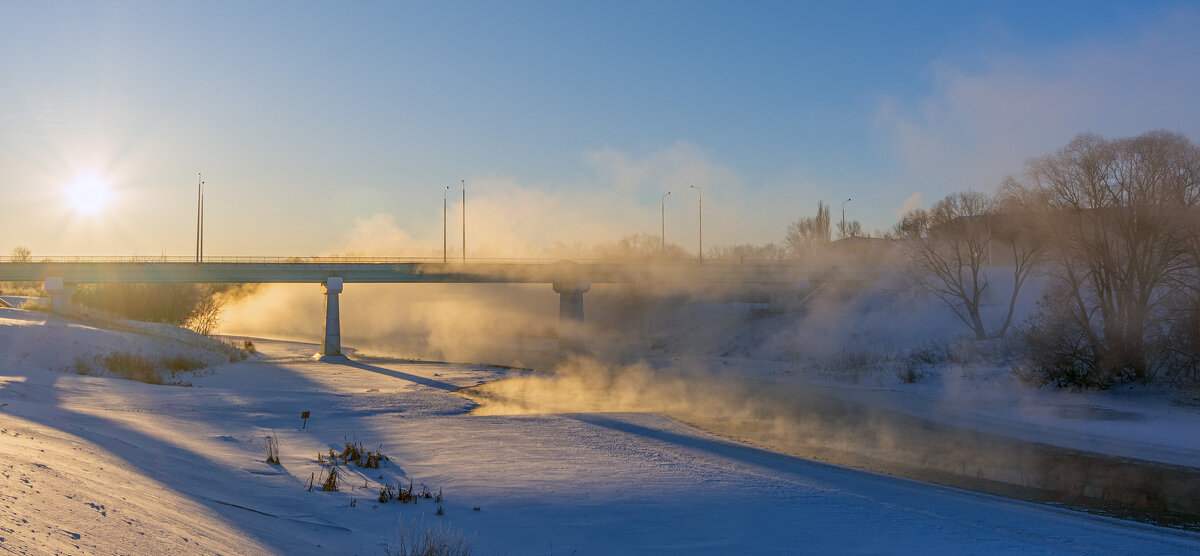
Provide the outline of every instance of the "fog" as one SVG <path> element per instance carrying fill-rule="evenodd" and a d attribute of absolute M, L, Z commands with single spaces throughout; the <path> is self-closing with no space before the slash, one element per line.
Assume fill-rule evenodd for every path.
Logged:
<path fill-rule="evenodd" d="M 1173 310 L 1199 315 L 1194 278 L 1198 259 L 1194 206 L 1182 202 L 1197 184 L 1184 180 L 1162 187 L 1152 172 L 1128 174 L 1122 159 L 1147 159 L 1166 167 L 1200 164 L 1197 148 L 1181 136 L 1156 131 L 1137 138 L 1110 140 L 1083 134 L 1056 155 L 1032 161 L 1026 175 L 1010 183 L 1002 197 L 962 193 L 905 213 L 893 239 L 854 238 L 830 243 L 828 215 L 796 228 L 811 231 L 786 263 L 807 279 L 791 284 L 754 284 L 752 279 L 705 284 L 680 248 L 624 252 L 632 244 L 605 239 L 569 244 L 520 235 L 489 235 L 491 252 L 529 253 L 529 245 L 562 257 L 637 255 L 633 280 L 622 284 L 597 284 L 584 296 L 585 322 L 558 322 L 557 297 L 548 284 L 347 284 L 342 299 L 343 344 L 376 355 L 523 367 L 533 371 L 462 392 L 479 403 L 476 414 L 658 412 L 722 435 L 792 454 L 961 486 L 983 479 L 1054 496 L 1100 492 L 1107 501 L 1133 505 L 1163 502 L 1162 484 L 1111 478 L 1153 477 L 1110 458 L 1062 451 L 936 423 L 836 394 L 838 382 L 889 388 L 933 375 L 939 382 L 930 407 L 953 401 L 973 386 L 970 375 L 1005 376 L 1009 399 L 1018 404 L 1026 384 L 1105 388 L 1121 382 L 1150 382 L 1161 368 L 1185 379 L 1200 359 L 1200 347 L 1187 343 L 1188 321 L 1168 317 Z M 270 286 L 229 303 L 224 333 L 318 340 L 322 331 L 322 297 L 319 285 Z M 1093 319 L 1094 307 L 1136 290 L 1148 298 L 1126 335 L 1114 335 Z M 391 221 L 363 221 L 346 252 L 373 254 L 399 237 Z M 1104 195 L 1081 204 L 1075 190 L 1088 185 L 1070 181 L 1080 167 L 1106 172 L 1114 187 L 1127 187 L 1121 202 Z M 1116 288 L 1074 277 L 1082 268 L 1097 276 L 1127 267 L 1139 272 L 1114 273 Z M 1134 257 L 1143 241 L 1162 246 L 1150 259 Z M 730 263 L 746 269 L 757 261 L 707 261 L 706 273 Z M 1157 283 L 1121 283 L 1125 275 L 1159 276 Z M 531 204 L 538 212 L 557 208 L 550 202 Z M 1005 335 L 1011 323 L 1021 323 L 1022 333 Z M 1090 345 L 1071 338 L 1091 337 Z"/>
<path fill-rule="evenodd" d="M 585 297 L 586 322 L 559 327 L 558 297 L 548 284 L 347 284 L 342 297 L 343 344 L 372 355 L 523 367 L 510 378 L 459 392 L 478 403 L 475 415 L 661 413 L 727 438 L 801 457 L 1025 499 L 1090 505 L 1081 492 L 1101 489 L 1108 502 L 1143 508 L 1164 498 L 1157 489 L 1146 499 L 1146 483 L 1161 484 L 1161 475 L 1134 481 L 1144 470 L 983 433 L 943 425 L 848 398 L 821 384 L 891 385 L 918 360 L 926 367 L 951 364 L 959 371 L 942 373 L 938 392 L 950 402 L 977 389 L 968 375 L 999 363 L 1005 343 L 963 340 L 964 327 L 935 299 L 907 287 L 903 274 L 896 272 L 871 284 L 819 284 L 795 294 L 806 301 L 780 313 L 772 311 L 763 291 L 745 287 L 684 287 L 672 283 L 653 288 L 597 283 Z M 320 285 L 264 285 L 253 294 L 229 302 L 224 333 L 318 341 L 324 316 Z M 1004 282 L 1008 269 L 997 268 L 990 279 L 998 292 L 988 300 L 983 314 L 990 320 L 998 319 L 1005 309 Z M 1040 275 L 1022 298 L 1017 318 L 1028 318 L 1048 278 Z M 1100 467 L 1113 472 L 1070 472 Z M 1119 477 L 1119 485 L 1097 482 Z"/>

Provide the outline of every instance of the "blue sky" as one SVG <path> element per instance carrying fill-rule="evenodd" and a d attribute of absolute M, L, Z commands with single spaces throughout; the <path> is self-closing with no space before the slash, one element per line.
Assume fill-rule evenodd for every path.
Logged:
<path fill-rule="evenodd" d="M 1192 2 L 1006 2 L 511 2 L 475 3 L 115 2 L 0 3 L 0 194 L 22 209 L 0 222 L 0 236 L 39 254 L 191 254 L 196 171 L 204 171 L 208 190 L 206 252 L 235 255 L 361 253 L 411 255 L 441 251 L 443 186 L 468 181 L 468 252 L 520 257 L 550 242 L 608 242 L 633 233 L 658 233 L 660 196 L 667 191 L 667 240 L 695 245 L 695 184 L 705 192 L 705 245 L 779 241 L 788 222 L 814 212 L 817 199 L 836 204 L 852 196 L 846 215 L 870 229 L 890 227 L 900 209 L 929 204 L 952 190 L 992 190 L 1028 158 L 1053 151 L 1081 131 L 1124 136 L 1164 127 L 1200 140 L 1199 4 Z M 103 212 L 88 216 L 72 213 L 61 192 L 77 175 L 97 174 L 110 183 L 115 199 Z M 458 230 L 460 205 L 453 204 L 449 229 Z"/>

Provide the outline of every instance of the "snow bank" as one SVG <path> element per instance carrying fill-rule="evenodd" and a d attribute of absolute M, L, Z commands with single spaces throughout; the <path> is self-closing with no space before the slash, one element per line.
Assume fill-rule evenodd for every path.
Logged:
<path fill-rule="evenodd" d="M 396 539 L 398 524 L 435 523 L 463 532 L 481 553 L 680 554 L 882 552 L 998 553 L 1041 552 L 1188 554 L 1200 550 L 1197 535 L 918 483 L 803 460 L 725 440 L 659 415 L 635 412 L 471 416 L 474 404 L 452 391 L 524 373 L 495 368 L 357 357 L 344 363 L 314 362 L 314 345 L 256 340 L 262 358 L 219 365 L 184 388 L 62 373 L 53 369 L 76 356 L 111 347 L 149 352 L 181 345 L 148 335 L 104 330 L 48 315 L 0 311 L 0 482 L 0 546 L 18 553 L 62 552 L 117 553 L 377 553 Z M 349 469 L 340 492 L 307 491 L 304 484 L 320 469 L 315 455 L 357 440 L 392 457 L 383 470 Z M 379 504 L 375 499 L 381 483 L 410 481 L 444 491 L 443 515 L 436 515 L 437 503 Z M 279 440 L 281 465 L 265 464 L 267 435 Z M 302 430 L 300 412 L 312 412 Z"/>

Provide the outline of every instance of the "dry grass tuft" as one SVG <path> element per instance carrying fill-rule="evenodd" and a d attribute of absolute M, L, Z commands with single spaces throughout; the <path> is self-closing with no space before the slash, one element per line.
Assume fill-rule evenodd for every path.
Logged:
<path fill-rule="evenodd" d="M 77 355 L 71 365 L 64 368 L 65 371 L 80 375 L 102 376 L 109 375 L 150 384 L 190 386 L 190 383 L 164 381 L 165 374 L 169 373 L 171 379 L 175 379 L 179 372 L 192 372 L 205 368 L 206 364 L 203 360 L 185 355 L 167 355 L 158 359 L 128 351 L 113 351 L 106 354 L 94 356 L 91 360 Z"/>
<path fill-rule="evenodd" d="M 279 448 L 278 439 L 273 436 L 266 436 L 267 456 L 266 463 L 274 465 L 280 465 L 279 454 Z"/>
<path fill-rule="evenodd" d="M 114 351 L 102 357 L 101 362 L 104 369 L 120 377 L 150 384 L 163 384 L 162 376 L 157 370 L 153 360 L 143 355 L 125 351 Z"/>
<path fill-rule="evenodd" d="M 161 365 L 173 375 L 179 372 L 186 372 L 201 369 L 207 366 L 204 361 L 194 357 L 176 354 L 177 355 L 164 356 L 161 360 Z"/>
<path fill-rule="evenodd" d="M 394 500 L 398 502 L 406 504 L 411 502 L 415 503 L 419 497 L 413 495 L 413 485 L 412 480 L 406 489 L 401 487 L 399 483 L 395 486 L 390 485 L 383 485 L 379 495 L 379 503 L 386 503 Z"/>
<path fill-rule="evenodd" d="M 454 531 L 441 524 L 430 526 L 422 520 L 419 524 L 414 521 L 412 525 L 416 529 L 415 533 L 410 532 L 401 521 L 394 541 L 380 545 L 387 556 L 468 556 L 472 553 L 474 541 L 465 537 L 460 531 Z"/>
<path fill-rule="evenodd" d="M 322 492 L 335 492 L 339 491 L 339 469 L 336 465 L 329 469 L 329 473 L 322 484 Z"/>

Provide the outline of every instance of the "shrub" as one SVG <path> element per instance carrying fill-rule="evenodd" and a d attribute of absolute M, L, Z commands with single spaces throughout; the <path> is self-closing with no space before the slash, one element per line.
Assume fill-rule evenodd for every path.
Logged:
<path fill-rule="evenodd" d="M 1012 369 L 1013 374 L 1020 380 L 1036 386 L 1050 384 L 1059 387 L 1107 389 L 1117 383 L 1149 379 L 1144 368 L 1100 364 L 1093 339 L 1089 335 L 1089 331 L 1075 319 L 1068 301 L 1059 288 L 1046 294 L 1039 303 L 1040 311 L 1019 330 L 1019 344 L 1023 352 L 1022 358 Z"/>
<path fill-rule="evenodd" d="M 410 483 L 407 489 L 400 488 L 398 483 L 397 486 L 397 495 L 396 499 L 402 503 L 408 503 L 417 500 L 413 494 L 413 484 L 410 478 Z"/>
<path fill-rule="evenodd" d="M 361 443 L 354 443 L 346 442 L 341 454 L 335 453 L 330 449 L 329 461 L 332 462 L 339 460 L 345 465 L 354 464 L 361 468 L 371 468 L 378 469 L 381 463 L 386 463 L 390 458 L 381 452 L 381 448 L 375 451 L 366 450 Z M 322 463 L 322 456 L 318 453 L 318 463 Z"/>
<path fill-rule="evenodd" d="M 1165 353 L 1165 366 L 1170 376 L 1177 384 L 1195 387 L 1200 381 L 1200 297 L 1193 299 L 1177 299 L 1173 305 L 1172 312 L 1175 316 L 1166 337 L 1166 342 L 1162 349 Z"/>
<path fill-rule="evenodd" d="M 221 351 L 227 355 L 230 363 L 244 360 L 248 357 L 248 353 L 255 353 L 252 342 L 248 340 L 241 342 L 228 338 L 220 338 L 216 345 Z M 249 351 L 245 348 L 248 343 L 250 347 Z"/>
<path fill-rule="evenodd" d="M 388 457 L 382 454 L 379 450 L 375 451 L 370 451 L 366 452 L 365 461 L 360 462 L 360 466 L 364 468 L 371 468 L 378 469 L 381 463 L 387 461 Z"/>
<path fill-rule="evenodd" d="M 380 503 L 386 503 L 394 500 L 404 504 L 417 501 L 417 497 L 413 495 L 413 484 L 410 479 L 410 484 L 406 489 L 401 487 L 399 483 L 395 486 L 388 484 L 382 485 L 378 499 Z"/>
<path fill-rule="evenodd" d="M 386 484 L 381 487 L 378 499 L 379 503 L 387 503 L 396 498 L 396 488 L 389 484 Z"/>
<path fill-rule="evenodd" d="M 205 367 L 204 361 L 196 358 L 180 355 L 164 356 L 157 359 L 127 351 L 115 351 L 102 355 L 98 355 L 91 359 L 79 356 L 75 357 L 73 363 L 62 370 L 80 375 L 110 375 L 129 380 L 133 380 L 150 384 L 188 386 L 193 386 L 186 382 L 164 382 L 163 370 L 169 371 L 173 379 L 178 372 L 198 370 Z"/>
<path fill-rule="evenodd" d="M 104 283 L 81 285 L 72 297 L 73 301 L 85 307 L 106 311 L 132 320 L 167 323 L 185 327 L 204 335 L 210 335 L 217 330 L 224 307 L 224 298 L 220 289 L 205 285 L 182 283 Z"/>
<path fill-rule="evenodd" d="M 361 444 L 345 443 L 343 451 L 337 456 L 342 462 L 344 464 L 354 463 L 362 467 L 363 450 L 361 448 Z"/>
<path fill-rule="evenodd" d="M 453 531 L 441 524 L 434 526 L 426 525 L 423 520 L 419 525 L 414 521 L 413 526 L 418 530 L 415 534 L 408 531 L 401 520 L 396 537 L 391 542 L 381 543 L 382 551 L 389 556 L 469 556 L 473 549 L 473 540 L 466 539 L 460 531 Z"/>
<path fill-rule="evenodd" d="M 38 298 L 30 299 L 20 306 L 21 309 L 31 311 L 47 312 L 48 313 L 53 311 L 49 299 L 42 297 Z"/>
<path fill-rule="evenodd" d="M 322 485 L 322 492 L 337 492 L 339 489 L 339 472 L 337 466 L 333 466 L 329 469 L 329 473 Z"/>
<path fill-rule="evenodd" d="M 109 353 L 101 358 L 102 367 L 107 371 L 123 378 L 150 384 L 163 384 L 163 381 L 152 360 L 144 356 L 130 352 L 122 351 L 115 351 Z"/>
<path fill-rule="evenodd" d="M 868 375 L 880 369 L 885 362 L 892 358 L 884 353 L 848 348 L 844 348 L 826 363 L 827 369 L 841 373 L 844 377 L 856 383 L 864 376 Z"/>
<path fill-rule="evenodd" d="M 924 377 L 924 368 L 917 362 L 911 359 L 898 362 L 894 369 L 897 377 L 902 383 L 909 384 L 915 383 Z"/>
<path fill-rule="evenodd" d="M 91 361 L 80 356 L 76 356 L 72 365 L 68 369 L 78 375 L 91 375 L 95 371 Z"/>
<path fill-rule="evenodd" d="M 177 354 L 177 355 L 164 356 L 161 360 L 161 365 L 173 375 L 178 372 L 191 371 L 203 368 L 206 366 L 205 362 L 196 358 Z"/>
<path fill-rule="evenodd" d="M 217 295 L 210 291 L 202 288 L 184 321 L 182 326 L 203 335 L 208 336 L 216 332 L 220 324 L 225 304 L 224 297 Z"/>

